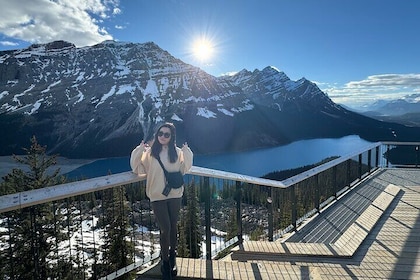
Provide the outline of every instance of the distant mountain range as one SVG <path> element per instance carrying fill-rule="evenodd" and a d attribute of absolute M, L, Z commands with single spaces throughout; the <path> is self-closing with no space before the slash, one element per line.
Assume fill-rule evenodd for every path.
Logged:
<path fill-rule="evenodd" d="M 394 100 L 379 100 L 373 103 L 354 109 L 354 111 L 379 120 L 390 122 L 395 122 L 409 126 L 415 126 L 420 127 L 420 94 L 412 94 L 404 97 L 400 99 Z"/>
<path fill-rule="evenodd" d="M 0 140 L 0 155 L 21 154 L 23 147 L 28 147 L 30 136 L 35 135 L 40 143 L 47 146 L 49 152 L 72 158 L 91 158 L 125 156 L 143 139 L 151 140 L 155 124 L 165 121 L 174 121 L 178 130 L 177 144 L 187 141 L 195 153 L 201 154 L 226 152 L 281 145 L 302 139 L 339 137 L 355 134 L 369 141 L 387 140 L 408 141 L 420 141 L 420 129 L 376 120 L 348 110 L 335 103 L 313 83 L 303 78 L 296 81 L 290 80 L 285 73 L 271 67 L 253 71 L 243 70 L 232 76 L 215 77 L 176 58 L 152 42 L 141 44 L 107 41 L 91 47 L 76 48 L 71 42 L 56 41 L 46 44 L 35 44 L 26 49 L 0 52 L 0 128 L 3 134 Z"/>

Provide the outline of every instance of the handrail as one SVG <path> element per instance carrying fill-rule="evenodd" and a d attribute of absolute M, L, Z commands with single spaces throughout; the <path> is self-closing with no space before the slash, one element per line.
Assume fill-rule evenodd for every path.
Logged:
<path fill-rule="evenodd" d="M 284 180 L 281 182 L 287 187 L 296 184 L 308 178 L 320 173 L 348 160 L 366 151 L 373 149 L 382 145 L 381 141 L 374 143 L 359 149 L 346 155 L 325 163 L 319 166 L 313 168 L 307 171 L 301 173 L 297 175 Z"/>
<path fill-rule="evenodd" d="M 126 172 L 99 177 L 62 184 L 49 187 L 0 196 L 0 213 L 6 212 L 31 206 L 36 204 L 54 201 L 64 198 L 88 193 L 113 187 L 145 180 L 145 176 L 139 177 L 130 171 Z M 286 188 L 317 174 L 322 172 L 359 154 L 382 145 L 419 145 L 419 142 L 377 142 L 359 149 L 345 156 L 343 156 L 302 173 L 282 181 L 278 181 L 229 172 L 201 167 L 193 166 L 187 174 L 193 175 L 224 179 L 235 180 L 241 182 L 278 188 Z"/>
<path fill-rule="evenodd" d="M 382 141 L 381 144 L 386 145 L 399 145 L 397 146 L 404 145 L 408 145 L 412 146 L 416 145 L 420 145 L 420 142 L 404 142 L 388 141 Z"/>
<path fill-rule="evenodd" d="M 145 176 L 141 177 L 131 172 L 125 172 L 117 174 L 99 177 L 78 181 L 32 190 L 6 195 L 0 196 L 0 213 L 6 212 L 27 207 L 34 205 L 53 201 L 65 198 L 84 194 L 113 187 L 145 180 Z"/>
<path fill-rule="evenodd" d="M 0 196 L 0 213 L 6 212 L 31 206 L 42 203 L 50 202 L 68 197 L 85 194 L 95 191 L 111 188 L 116 186 L 138 182 L 146 179 L 146 176 L 139 177 L 131 171 L 120 173 L 73 182 L 32 190 L 6 195 Z M 281 188 L 285 188 L 284 184 L 278 181 L 260 178 L 228 172 L 201 167 L 193 166 L 187 174 L 240 181 L 242 182 Z"/>
<path fill-rule="evenodd" d="M 269 179 L 261 178 L 245 175 L 207 168 L 193 166 L 188 173 L 188 174 L 208 177 L 231 180 L 254 184 L 274 187 L 281 188 L 287 188 L 282 182 L 274 180 Z"/>

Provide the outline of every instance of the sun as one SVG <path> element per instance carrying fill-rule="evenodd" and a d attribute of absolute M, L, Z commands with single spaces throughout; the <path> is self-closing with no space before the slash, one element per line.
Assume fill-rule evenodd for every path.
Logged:
<path fill-rule="evenodd" d="M 214 47 L 211 41 L 205 38 L 201 38 L 194 41 L 192 49 L 192 52 L 196 59 L 203 62 L 205 61 L 209 61 L 212 57 L 214 52 Z"/>

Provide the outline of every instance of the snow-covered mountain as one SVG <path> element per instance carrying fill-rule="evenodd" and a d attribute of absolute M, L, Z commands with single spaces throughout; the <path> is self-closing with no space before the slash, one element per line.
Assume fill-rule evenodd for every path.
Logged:
<path fill-rule="evenodd" d="M 420 94 L 410 94 L 398 99 L 390 100 L 378 100 L 371 104 L 367 104 L 362 107 L 351 109 L 361 114 L 383 121 L 400 123 L 409 126 L 415 126 L 420 127 Z"/>
<path fill-rule="evenodd" d="M 361 113 L 366 113 L 371 115 L 380 116 L 380 115 L 385 116 L 398 116 L 406 114 L 420 113 L 420 94 L 410 94 L 398 99 L 388 100 L 378 100 L 370 104 L 366 104 L 361 107 L 355 107 L 354 110 Z"/>
<path fill-rule="evenodd" d="M 396 127 L 392 124 L 384 124 L 348 111 L 332 102 L 315 84 L 303 78 L 297 81 L 290 80 L 286 74 L 273 67 L 252 71 L 243 70 L 232 76 L 214 77 L 195 67 L 179 60 L 152 42 L 141 44 L 106 41 L 95 46 L 79 48 L 68 42 L 58 41 L 46 44 L 35 44 L 26 49 L 0 52 L 0 128 L 3 134 L 0 144 L 0 155 L 20 153 L 22 147 L 27 147 L 31 136 L 36 135 L 40 143 L 48 146 L 49 151 L 63 156 L 80 158 L 122 156 L 128 155 L 132 148 L 143 139 L 151 139 L 155 124 L 164 121 L 173 121 L 178 129 L 178 142 L 187 141 L 196 153 L 211 153 L 285 144 L 299 139 L 323 137 L 337 137 L 352 134 L 357 134 L 369 140 L 394 137 L 390 130 L 398 130 L 401 138 L 408 137 L 413 133 L 402 127 Z"/>

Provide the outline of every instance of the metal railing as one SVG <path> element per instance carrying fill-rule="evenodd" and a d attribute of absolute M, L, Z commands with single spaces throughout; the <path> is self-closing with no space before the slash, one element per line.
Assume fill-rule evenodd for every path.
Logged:
<path fill-rule="evenodd" d="M 16 265 L 21 261 L 19 240 L 25 235 L 16 228 L 29 230 L 28 253 L 32 255 L 28 270 L 38 278 L 60 279 L 70 270 L 75 279 L 112 279 L 148 265 L 159 257 L 158 232 L 148 200 L 144 197 L 145 179 L 130 172 L 116 174 L 32 190 L 0 197 L 0 256 L 2 264 L 0 275 L 7 279 L 20 279 Z M 297 228 L 307 219 L 320 212 L 323 208 L 332 203 L 378 168 L 397 167 L 418 167 L 420 142 L 405 143 L 385 142 L 371 144 L 346 156 L 342 156 L 282 181 L 276 181 L 217 170 L 193 166 L 186 178 L 186 191 L 180 222 L 180 244 L 185 250 L 184 254 L 210 259 L 223 255 L 229 247 L 239 244 L 245 239 L 256 239 L 272 241 Z M 113 249 L 106 246 L 112 237 L 109 232 L 116 228 L 125 234 L 122 242 L 134 250 L 123 253 L 128 256 L 127 264 L 114 266 L 105 261 L 112 257 Z M 391 165 L 389 158 L 395 149 L 401 149 L 409 155 L 408 166 L 397 160 L 397 164 Z M 199 208 L 197 219 L 201 222 L 195 229 L 190 226 L 188 213 L 194 205 L 194 200 Z M 32 222 L 24 227 L 17 224 L 24 217 Z M 192 238 L 194 230 L 199 230 L 202 240 Z M 40 239 L 48 243 L 48 252 L 43 249 Z M 42 213 L 52 213 L 48 218 Z M 49 240 L 43 240 L 43 233 Z M 44 228 L 50 229 L 47 233 Z"/>

